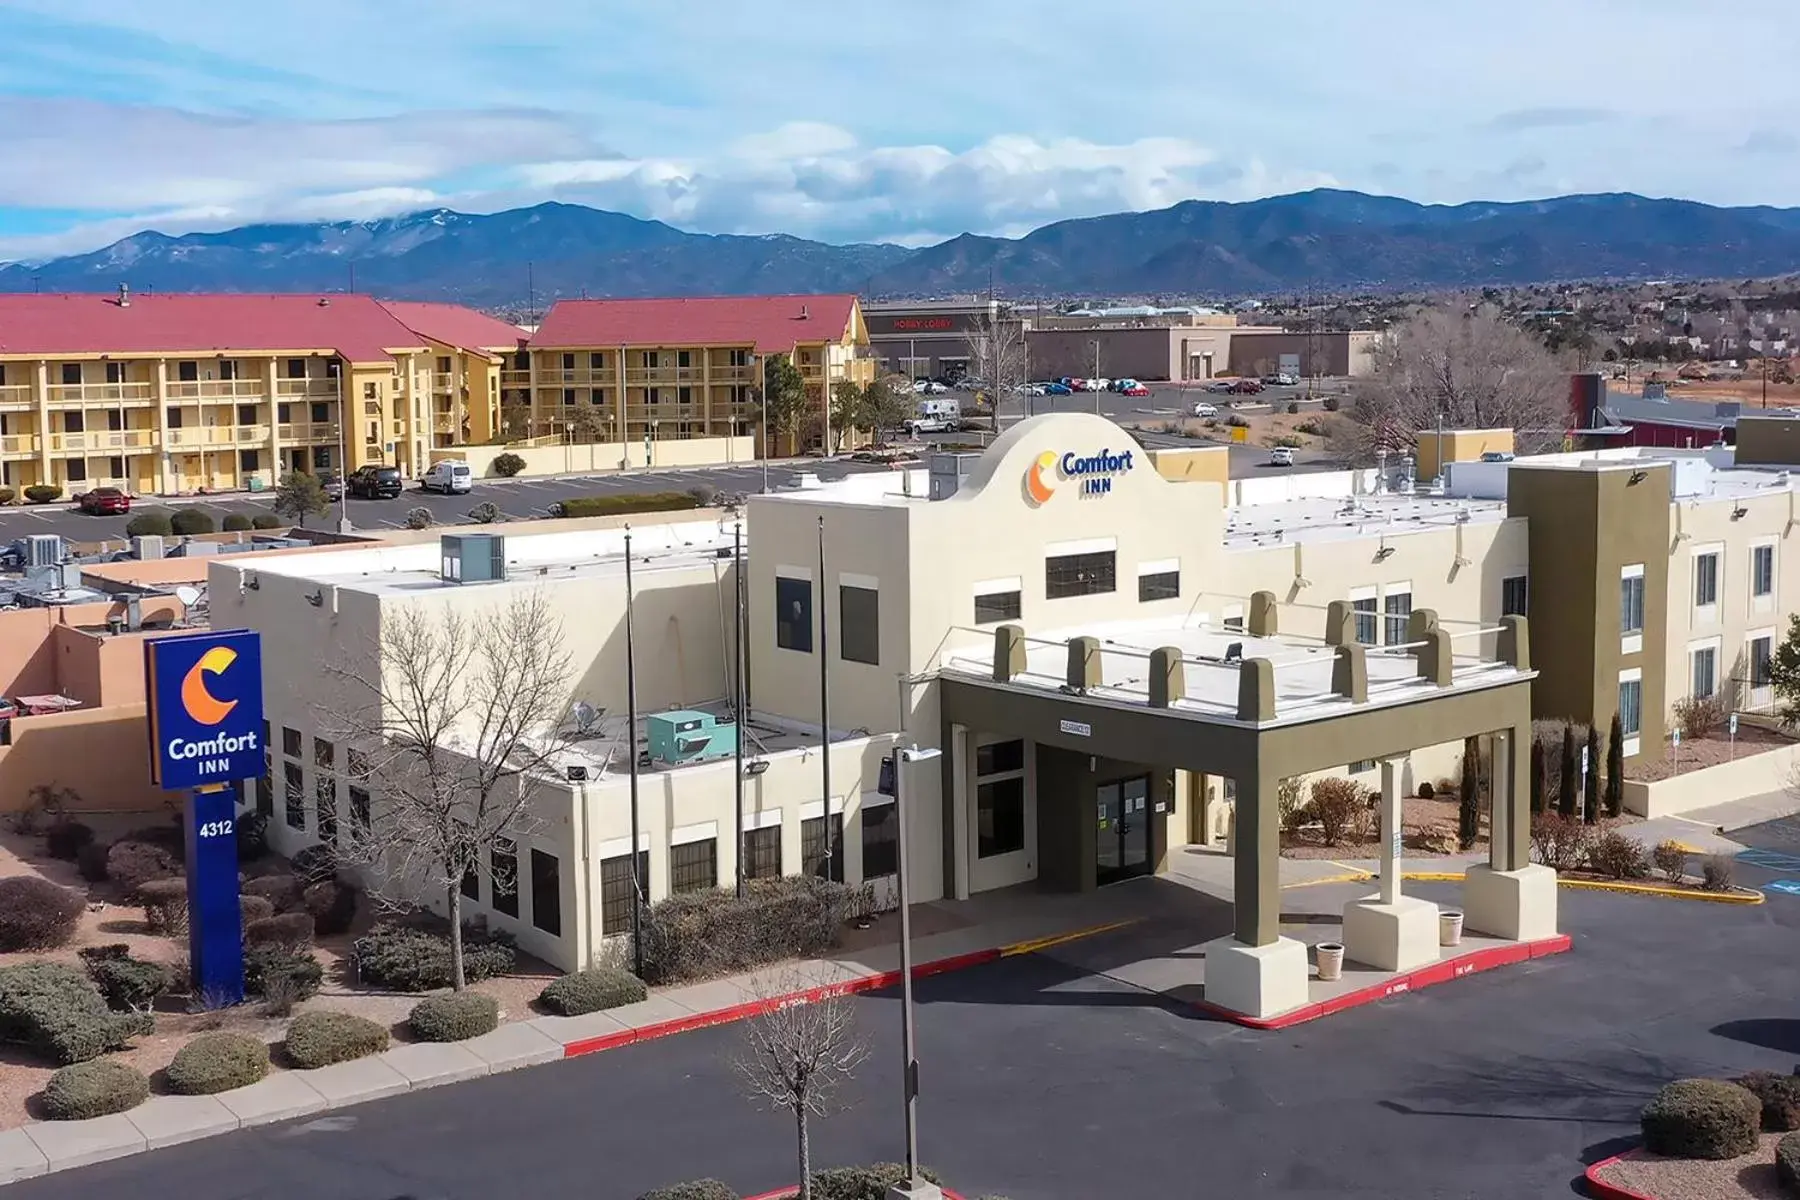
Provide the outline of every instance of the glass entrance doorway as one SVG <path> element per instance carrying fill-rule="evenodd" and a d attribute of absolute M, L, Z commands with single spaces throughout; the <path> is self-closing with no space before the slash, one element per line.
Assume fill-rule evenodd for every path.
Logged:
<path fill-rule="evenodd" d="M 1096 855 L 1096 884 L 1100 886 L 1151 873 L 1149 834 L 1150 827 L 1149 776 L 1140 777 L 1099 785 L 1096 792 L 1097 832 Z"/>

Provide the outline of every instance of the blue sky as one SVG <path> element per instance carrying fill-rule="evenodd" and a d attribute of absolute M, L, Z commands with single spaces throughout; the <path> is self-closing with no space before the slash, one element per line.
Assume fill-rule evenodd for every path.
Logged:
<path fill-rule="evenodd" d="M 1060 218 L 1165 206 L 1188 197 L 1237 200 L 1318 186 L 1341 186 L 1441 203 L 1619 189 L 1724 203 L 1795 203 L 1800 170 L 1792 128 L 1800 77 L 1775 65 L 1720 74 L 1708 46 L 1779 64 L 1793 57 L 1795 34 L 1757 32 L 1678 0 L 1515 0 L 1501 7 L 1428 0 L 919 0 L 870 6 L 833 0 L 319 0 L 0 1 L 0 260 L 89 250 L 146 227 L 173 234 L 268 220 L 365 219 L 441 205 L 479 213 L 553 198 L 592 204 L 707 232 L 786 232 L 829 240 L 931 242 L 966 230 L 1011 235 Z"/>

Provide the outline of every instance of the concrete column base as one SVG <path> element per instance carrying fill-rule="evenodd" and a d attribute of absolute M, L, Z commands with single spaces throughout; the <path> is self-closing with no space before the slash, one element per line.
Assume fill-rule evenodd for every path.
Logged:
<path fill-rule="evenodd" d="M 886 1200 L 943 1200 L 943 1194 L 939 1186 L 920 1179 L 916 1185 L 908 1182 L 902 1182 L 891 1186 L 886 1195 Z"/>
<path fill-rule="evenodd" d="M 1439 951 L 1438 906 L 1420 898 L 1401 895 L 1390 903 L 1384 903 L 1378 895 L 1347 904 L 1344 909 L 1343 938 L 1346 958 L 1385 971 L 1407 971 L 1437 960 Z"/>
<path fill-rule="evenodd" d="M 1557 876 L 1553 870 L 1540 864 L 1532 864 L 1514 871 L 1497 871 L 1487 864 L 1477 864 L 1467 870 L 1463 887 L 1465 929 L 1517 941 L 1534 941 L 1555 936 L 1557 932 Z"/>
<path fill-rule="evenodd" d="M 1306 944 L 1284 936 L 1265 946 L 1251 946 L 1229 936 L 1205 943 L 1205 1000 L 1210 1004 L 1252 1017 L 1265 1018 L 1303 1006 L 1308 1002 L 1309 973 Z"/>

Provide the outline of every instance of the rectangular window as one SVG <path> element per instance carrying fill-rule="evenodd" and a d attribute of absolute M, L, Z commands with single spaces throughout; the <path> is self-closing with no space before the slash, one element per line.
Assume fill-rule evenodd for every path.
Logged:
<path fill-rule="evenodd" d="M 1405 590 L 1389 590 L 1384 596 L 1385 630 L 1385 640 L 1387 645 L 1405 645 L 1408 641 L 1408 627 L 1410 614 L 1412 610 L 1412 596 L 1409 587 Z"/>
<path fill-rule="evenodd" d="M 562 403 L 565 405 L 573 405 L 577 403 L 577 391 L 573 388 L 564 388 L 562 391 Z"/>
<path fill-rule="evenodd" d="M 336 781 L 334 776 L 315 773 L 315 801 L 317 809 L 318 834 L 321 842 L 335 848 L 338 843 L 338 828 L 336 810 Z"/>
<path fill-rule="evenodd" d="M 775 581 L 778 647 L 810 654 L 813 648 L 813 622 L 811 610 L 812 594 L 810 579 L 777 576 Z"/>
<path fill-rule="evenodd" d="M 1774 588 L 1774 558 L 1775 548 L 1771 544 L 1752 547 L 1752 595 L 1757 598 L 1772 596 Z"/>
<path fill-rule="evenodd" d="M 1053 599 L 1116 592 L 1116 551 L 1108 550 L 1099 552 L 1070 554 L 1045 558 L 1046 598 Z"/>
<path fill-rule="evenodd" d="M 296 763 L 284 763 L 285 821 L 290 828 L 304 830 L 306 825 L 304 781 L 302 768 Z"/>
<path fill-rule="evenodd" d="M 1716 604 L 1718 599 L 1719 573 L 1719 556 L 1716 551 L 1694 556 L 1694 603 L 1696 607 L 1706 607 Z"/>
<path fill-rule="evenodd" d="M 747 831 L 745 837 L 745 878 L 768 878 L 780 876 L 782 872 L 781 851 L 781 826 L 775 825 Z"/>
<path fill-rule="evenodd" d="M 105 366 L 106 370 L 106 382 L 110 384 L 120 384 L 127 381 L 127 364 L 116 362 L 107 362 Z"/>
<path fill-rule="evenodd" d="M 198 380 L 198 364 L 194 361 L 182 361 L 177 363 L 177 379 L 181 382 L 194 382 Z"/>
<path fill-rule="evenodd" d="M 828 825 L 825 817 L 810 818 L 802 821 L 802 869 L 814 875 L 842 881 L 844 869 L 843 846 L 843 819 L 841 813 L 831 813 Z M 828 867 L 826 861 L 828 843 L 830 850 Z"/>
<path fill-rule="evenodd" d="M 1749 646 L 1749 663 L 1750 685 L 1755 688 L 1769 687 L 1772 682 L 1772 635 L 1762 635 L 1751 640 Z"/>
<path fill-rule="evenodd" d="M 268 722 L 263 722 L 263 772 L 256 782 L 256 811 L 265 818 L 273 817 L 274 812 L 273 769 L 273 755 L 268 743 Z"/>
<path fill-rule="evenodd" d="M 1717 648 L 1708 646 L 1691 651 L 1691 665 L 1692 696 L 1696 698 L 1712 697 L 1717 691 Z"/>
<path fill-rule="evenodd" d="M 561 357 L 561 369 L 565 371 L 571 371 L 575 369 L 575 355 L 572 353 L 564 353 Z"/>
<path fill-rule="evenodd" d="M 605 934 L 622 934 L 630 931 L 633 897 L 632 859 L 629 854 L 603 859 L 601 867 L 602 909 L 602 927 Z M 646 904 L 649 891 L 649 856 L 647 851 L 640 851 L 637 856 L 638 885 L 642 890 Z"/>
<path fill-rule="evenodd" d="M 452 371 L 452 359 L 448 356 L 437 356 L 435 369 L 438 373 L 447 374 Z"/>
<path fill-rule="evenodd" d="M 841 584 L 838 629 L 840 637 L 840 657 L 846 661 L 876 665 L 880 663 L 879 612 L 879 594 L 875 589 Z"/>
<path fill-rule="evenodd" d="M 167 425 L 171 428 L 181 428 L 183 425 L 183 420 L 182 409 L 171 407 L 166 410 L 166 419 Z"/>
<path fill-rule="evenodd" d="M 1528 577 L 1522 575 L 1504 578 L 1502 582 L 1502 597 L 1501 610 L 1503 615 L 1527 615 L 1529 594 L 1528 587 Z"/>
<path fill-rule="evenodd" d="M 672 893 L 679 893 L 712 890 L 718 886 L 717 853 L 717 838 L 709 838 L 670 846 L 670 888 Z"/>
<path fill-rule="evenodd" d="M 677 368 L 688 368 L 691 364 L 691 352 L 687 350 L 679 350 L 677 353 Z"/>
<path fill-rule="evenodd" d="M 230 360 L 222 359 L 219 364 L 219 379 L 227 381 L 240 379 L 240 363 L 236 360 Z"/>
<path fill-rule="evenodd" d="M 288 757 L 298 759 L 302 757 L 302 734 L 297 730 L 283 726 L 282 733 L 283 753 Z"/>
<path fill-rule="evenodd" d="M 314 761 L 315 765 L 322 768 L 331 769 L 335 764 L 335 748 L 334 743 L 327 739 L 315 737 L 314 742 Z"/>
<path fill-rule="evenodd" d="M 377 401 L 379 398 L 378 383 L 373 381 L 364 382 L 363 391 L 363 396 L 365 401 Z"/>
<path fill-rule="evenodd" d="M 692 401 L 692 388 L 688 386 L 681 386 L 676 389 L 677 395 L 677 403 L 684 405 L 689 405 Z"/>
<path fill-rule="evenodd" d="M 314 423 L 325 423 L 330 420 L 329 407 L 325 402 L 315 402 L 310 405 L 309 412 L 309 419 Z M 285 424 L 286 418 L 282 418 Z"/>
<path fill-rule="evenodd" d="M 1621 606 L 1620 610 L 1621 632 L 1624 636 L 1641 634 L 1644 626 L 1645 608 L 1645 582 L 1640 568 L 1639 574 L 1623 576 L 1620 582 Z"/>
<path fill-rule="evenodd" d="M 1634 677 L 1621 680 L 1619 686 L 1619 710 L 1622 735 L 1627 738 L 1637 737 L 1641 731 L 1642 703 L 1642 679 Z"/>
<path fill-rule="evenodd" d="M 285 424 L 292 422 L 292 404 L 283 402 L 276 405 L 276 424 Z M 241 425 L 254 422 L 255 406 L 241 405 L 239 409 L 239 417 Z M 250 415 L 248 419 L 244 416 L 247 410 Z"/>
<path fill-rule="evenodd" d="M 598 371 L 604 369 L 604 353 L 592 352 L 589 357 L 590 359 L 590 371 Z"/>
<path fill-rule="evenodd" d="M 350 786 L 348 790 L 352 838 L 361 841 L 367 837 L 370 827 L 370 794 L 364 787 Z"/>
<path fill-rule="evenodd" d="M 1355 639 L 1360 645 L 1378 645 L 1379 627 L 1377 613 L 1377 597 L 1372 594 L 1352 600 Z"/>
<path fill-rule="evenodd" d="M 1348 765 L 1347 772 L 1351 774 L 1360 774 L 1369 772 L 1374 770 L 1376 765 L 1375 760 L 1359 760 Z"/>
<path fill-rule="evenodd" d="M 65 476 L 68 481 L 75 482 L 85 481 L 87 477 L 87 466 L 84 459 L 72 459 L 65 462 Z"/>
<path fill-rule="evenodd" d="M 1020 739 L 991 743 L 977 747 L 976 764 L 977 775 L 982 777 L 1024 770 L 1024 741 Z"/>
<path fill-rule="evenodd" d="M 123 479 L 125 475 L 125 459 L 121 456 L 112 456 L 106 459 L 110 478 Z"/>
<path fill-rule="evenodd" d="M 1021 611 L 1021 594 L 1019 590 L 979 593 L 974 598 L 974 623 L 979 625 L 1020 619 Z"/>
<path fill-rule="evenodd" d="M 288 358 L 285 364 L 286 377 L 290 379 L 305 379 L 307 375 L 307 361 L 303 358 Z"/>
<path fill-rule="evenodd" d="M 252 472 L 260 469 L 260 450 L 239 450 L 239 467 L 241 471 Z"/>
<path fill-rule="evenodd" d="M 643 364 L 646 369 L 657 369 L 660 365 L 660 357 L 658 351 L 645 351 L 643 354 Z"/>
<path fill-rule="evenodd" d="M 347 751 L 347 770 L 351 778 L 365 780 L 371 775 L 371 767 L 366 753 L 360 750 L 352 748 Z"/>
<path fill-rule="evenodd" d="M 874 804 L 865 801 L 860 817 L 862 848 L 862 877 L 865 881 L 897 874 L 899 825 L 897 804 L 888 798 L 886 803 Z"/>
<path fill-rule="evenodd" d="M 85 431 L 84 413 L 71 411 L 63 414 L 64 431 L 70 433 L 78 433 Z"/>
<path fill-rule="evenodd" d="M 240 425 L 254 425 L 257 420 L 257 404 L 238 404 L 236 408 L 236 422 Z M 280 418 L 281 422 L 285 422 L 287 418 L 283 414 Z M 285 411 L 287 405 L 282 405 L 281 409 Z"/>
<path fill-rule="evenodd" d="M 1025 845 L 1025 780 L 1022 774 L 1006 778 L 978 783 L 977 793 L 978 857 L 985 858 L 1022 851 Z"/>
<path fill-rule="evenodd" d="M 516 918 L 519 912 L 518 864 L 516 843 L 507 838 L 496 838 L 491 849 L 489 878 L 490 906 L 497 912 Z"/>
<path fill-rule="evenodd" d="M 743 349 L 734 349 L 729 351 L 729 365 L 733 367 L 745 367 L 749 365 L 750 351 Z"/>
<path fill-rule="evenodd" d="M 78 363 L 64 363 L 61 367 L 61 378 L 62 384 L 67 386 L 78 385 L 82 384 L 82 366 Z"/>
<path fill-rule="evenodd" d="M 471 865 L 463 874 L 459 887 L 460 894 L 468 899 L 480 903 L 480 875 L 475 866 Z"/>
<path fill-rule="evenodd" d="M 1178 598 L 1180 594 L 1179 571 L 1168 571 L 1140 575 L 1138 581 L 1138 598 L 1140 602 Z"/>
<path fill-rule="evenodd" d="M 551 936 L 561 936 L 562 899 L 560 889 L 560 865 L 557 857 L 533 848 L 530 853 L 530 878 L 532 922 L 535 927 Z"/>

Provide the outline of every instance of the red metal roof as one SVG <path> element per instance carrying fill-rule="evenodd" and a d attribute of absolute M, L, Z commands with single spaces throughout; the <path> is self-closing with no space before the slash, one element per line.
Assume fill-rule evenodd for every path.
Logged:
<path fill-rule="evenodd" d="M 835 342 L 845 337 L 857 299 L 848 294 L 667 299 L 563 300 L 554 304 L 529 342 L 533 348 L 595 348 L 621 346 L 753 346 L 758 353 L 784 353 L 801 343 Z"/>
<path fill-rule="evenodd" d="M 441 343 L 460 348 L 512 352 L 527 333 L 518 327 L 465 306 L 443 303 L 392 301 L 379 301 L 385 309 L 415 333 Z"/>
<path fill-rule="evenodd" d="M 389 358 L 388 348 L 422 347 L 419 337 L 371 296 L 342 294 L 227 295 L 133 294 L 125 305 L 116 294 L 56 294 L 0 293 L 0 355 L 108 354 L 113 355 L 188 353 L 203 355 L 294 350 L 329 350 L 352 362 L 374 362 Z"/>

